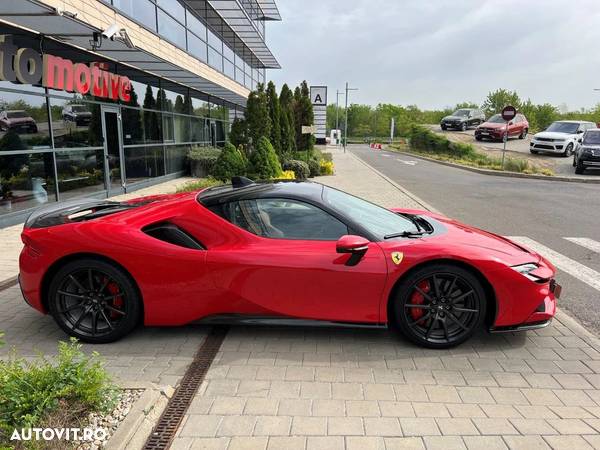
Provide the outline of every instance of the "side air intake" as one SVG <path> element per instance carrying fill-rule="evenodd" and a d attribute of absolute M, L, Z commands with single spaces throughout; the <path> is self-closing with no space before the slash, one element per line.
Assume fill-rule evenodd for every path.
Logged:
<path fill-rule="evenodd" d="M 163 223 L 155 224 L 148 226 L 142 229 L 143 232 L 152 237 L 159 240 L 181 247 L 196 250 L 205 250 L 205 247 L 194 238 L 175 224 L 164 222 Z"/>

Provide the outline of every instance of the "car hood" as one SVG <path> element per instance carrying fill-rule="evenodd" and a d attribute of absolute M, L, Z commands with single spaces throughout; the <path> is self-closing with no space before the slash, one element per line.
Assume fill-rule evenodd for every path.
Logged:
<path fill-rule="evenodd" d="M 541 132 L 534 135 L 534 138 L 540 138 L 559 139 L 566 139 L 575 136 L 574 134 L 565 133 L 561 132 L 551 132 L 545 131 L 547 132 Z"/>
<path fill-rule="evenodd" d="M 485 122 L 480 125 L 480 127 L 495 129 L 499 129 L 507 127 L 506 126 L 506 124 L 501 123 L 489 122 Z"/>
<path fill-rule="evenodd" d="M 34 122 L 33 118 L 29 117 L 25 117 L 23 118 L 8 118 L 7 121 L 12 124 L 27 123 L 29 123 Z"/>
<path fill-rule="evenodd" d="M 463 116 L 458 116 L 448 115 L 450 116 L 446 116 L 441 120 L 454 120 L 452 121 L 459 120 L 464 120 L 467 118 Z"/>
<path fill-rule="evenodd" d="M 469 259 L 477 260 L 484 259 L 493 259 L 509 265 L 515 265 L 530 262 L 538 263 L 541 259 L 540 255 L 502 236 L 462 223 L 439 214 L 426 211 L 399 209 L 392 209 L 396 212 L 421 216 L 433 224 L 435 230 L 433 234 L 413 241 L 435 248 L 438 253 L 436 257 L 468 256 Z M 396 244 L 406 241 L 395 240 Z"/>

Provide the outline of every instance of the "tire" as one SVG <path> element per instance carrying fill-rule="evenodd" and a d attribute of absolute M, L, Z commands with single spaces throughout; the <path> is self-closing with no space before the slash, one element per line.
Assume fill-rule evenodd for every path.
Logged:
<path fill-rule="evenodd" d="M 440 126 L 442 131 L 446 131 L 447 129 L 447 127 L 443 125 Z"/>
<path fill-rule="evenodd" d="M 68 334 L 84 342 L 99 344 L 117 341 L 132 331 L 139 322 L 141 315 L 141 303 L 137 289 L 126 272 L 112 264 L 98 259 L 86 258 L 73 261 L 60 268 L 51 281 L 48 291 L 48 304 L 50 313 L 60 328 Z"/>
<path fill-rule="evenodd" d="M 573 153 L 573 143 L 569 143 L 565 149 L 562 155 L 563 157 L 567 157 L 572 155 Z"/>
<path fill-rule="evenodd" d="M 524 139 L 525 139 L 528 134 L 528 129 L 525 128 L 519 136 L 519 139 L 523 140 Z"/>
<path fill-rule="evenodd" d="M 476 141 L 482 141 L 482 137 L 481 136 L 477 136 L 477 134 L 475 137 Z"/>
<path fill-rule="evenodd" d="M 577 162 L 575 156 L 573 158 L 572 166 L 575 167 L 577 166 Z"/>
<path fill-rule="evenodd" d="M 536 154 L 539 154 L 539 151 L 535 150 L 530 150 L 530 153 L 538 155 Z"/>
<path fill-rule="evenodd" d="M 575 173 L 580 175 L 585 173 L 585 167 L 580 163 L 582 162 L 578 162 L 575 168 Z"/>
<path fill-rule="evenodd" d="M 449 264 L 435 264 L 419 269 L 407 277 L 397 289 L 393 299 L 395 325 L 407 339 L 422 347 L 437 349 L 451 348 L 468 340 L 476 330 L 481 328 L 486 312 L 486 296 L 480 281 L 468 270 Z"/>
<path fill-rule="evenodd" d="M 466 131 L 468 127 L 466 122 L 463 122 L 460 127 L 460 130 L 464 132 L 465 131 Z"/>

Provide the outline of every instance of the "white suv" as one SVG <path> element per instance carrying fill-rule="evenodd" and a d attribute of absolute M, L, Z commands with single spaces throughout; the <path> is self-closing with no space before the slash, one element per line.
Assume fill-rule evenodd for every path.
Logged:
<path fill-rule="evenodd" d="M 571 156 L 578 146 L 578 139 L 586 130 L 590 129 L 597 128 L 595 123 L 584 121 L 576 121 L 566 120 L 553 122 L 545 131 L 538 133 L 534 135 L 530 144 L 530 152 L 534 154 L 541 152 L 558 153 L 566 157 Z"/>

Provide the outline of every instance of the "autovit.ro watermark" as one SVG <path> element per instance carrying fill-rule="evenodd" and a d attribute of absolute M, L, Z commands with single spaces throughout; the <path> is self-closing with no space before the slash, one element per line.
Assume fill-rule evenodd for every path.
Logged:
<path fill-rule="evenodd" d="M 105 441 L 107 437 L 107 431 L 103 428 L 23 428 L 21 429 L 14 429 L 10 439 L 12 441 L 53 441 L 57 440 L 72 441 Z"/>

